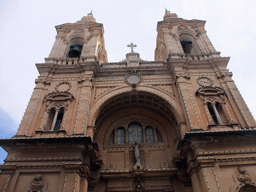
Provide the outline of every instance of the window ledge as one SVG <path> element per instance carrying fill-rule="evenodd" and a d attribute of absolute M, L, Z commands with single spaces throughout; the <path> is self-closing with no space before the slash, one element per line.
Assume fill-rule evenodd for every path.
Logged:
<path fill-rule="evenodd" d="M 211 131 L 218 130 L 218 131 L 225 130 L 233 130 L 238 128 L 238 123 L 232 122 L 234 123 L 226 124 L 209 124 L 208 127 Z"/>
<path fill-rule="evenodd" d="M 65 130 L 61 129 L 59 130 L 49 131 L 45 131 L 39 130 L 35 131 L 36 135 L 36 137 L 41 137 L 56 136 L 65 136 L 66 132 Z"/>
<path fill-rule="evenodd" d="M 140 149 L 149 148 L 164 148 L 168 147 L 168 145 L 164 143 L 141 143 L 140 145 Z M 136 145 L 134 144 L 110 144 L 106 146 L 105 149 L 134 149 L 132 148 Z"/>

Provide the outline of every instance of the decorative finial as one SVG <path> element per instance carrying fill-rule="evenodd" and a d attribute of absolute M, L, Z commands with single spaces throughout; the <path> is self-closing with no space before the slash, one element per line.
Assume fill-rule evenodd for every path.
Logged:
<path fill-rule="evenodd" d="M 132 43 L 129 45 L 128 43 L 127 47 L 131 47 L 131 53 L 134 52 L 133 49 L 135 47 L 137 47 L 137 45 Z"/>
<path fill-rule="evenodd" d="M 166 13 L 168 11 L 166 7 L 165 8 Z"/>

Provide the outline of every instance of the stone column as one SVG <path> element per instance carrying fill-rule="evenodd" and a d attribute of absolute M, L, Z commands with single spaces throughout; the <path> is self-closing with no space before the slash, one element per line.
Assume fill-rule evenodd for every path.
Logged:
<path fill-rule="evenodd" d="M 217 119 L 219 124 L 223 124 L 223 123 L 219 114 L 216 108 L 216 103 L 211 103 L 212 106 Z"/>
<path fill-rule="evenodd" d="M 209 123 L 212 124 L 213 124 L 213 121 L 212 116 L 211 116 L 209 111 L 207 102 L 204 102 L 204 106 L 208 119 Z"/>
<path fill-rule="evenodd" d="M 54 116 L 51 127 L 51 131 L 53 131 L 57 120 L 58 112 L 59 114 L 59 109 L 55 109 L 55 113 Z"/>

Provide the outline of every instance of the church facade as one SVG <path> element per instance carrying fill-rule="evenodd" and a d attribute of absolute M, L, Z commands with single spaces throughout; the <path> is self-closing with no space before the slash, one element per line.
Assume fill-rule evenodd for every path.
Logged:
<path fill-rule="evenodd" d="M 157 40 L 155 52 L 155 61 L 144 61 L 133 49 L 136 45 L 130 44 L 131 52 L 126 55 L 126 59 L 120 62 L 108 63 L 104 42 L 104 34 L 103 25 L 97 22 L 91 13 L 79 21 L 56 26 L 57 34 L 55 42 L 49 56 L 44 63 L 36 64 L 39 74 L 33 94 L 16 135 L 9 139 L 0 139 L 0 145 L 9 153 L 0 168 L 0 191 L 7 192 L 129 192 L 137 191 L 158 192 L 256 192 L 256 123 L 232 79 L 232 73 L 226 68 L 230 57 L 223 57 L 215 50 L 204 29 L 205 21 L 199 20 L 185 20 L 166 10 L 163 21 L 157 23 Z"/>

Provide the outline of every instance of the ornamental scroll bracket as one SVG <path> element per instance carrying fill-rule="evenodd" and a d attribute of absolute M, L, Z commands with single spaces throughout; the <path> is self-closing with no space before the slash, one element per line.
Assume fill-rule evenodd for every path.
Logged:
<path fill-rule="evenodd" d="M 42 173 L 38 173 L 37 175 L 32 181 L 30 185 L 30 190 L 27 191 L 30 192 L 43 192 L 43 190 L 41 189 L 45 188 L 45 182 L 42 175 L 40 174 Z"/>
<path fill-rule="evenodd" d="M 235 192 L 240 192 L 242 188 L 244 189 L 246 188 L 251 189 L 249 188 L 254 189 L 256 189 L 256 185 L 254 181 L 253 181 L 251 177 L 244 168 L 240 165 L 237 168 L 237 169 L 239 173 L 237 176 L 237 179 L 240 183 L 236 188 Z M 242 191 L 244 191 L 243 189 Z"/>

